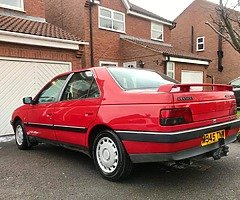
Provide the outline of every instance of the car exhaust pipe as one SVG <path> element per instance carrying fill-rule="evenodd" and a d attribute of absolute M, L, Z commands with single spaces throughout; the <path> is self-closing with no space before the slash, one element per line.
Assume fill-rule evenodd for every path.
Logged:
<path fill-rule="evenodd" d="M 222 158 L 220 157 L 227 156 L 229 151 L 229 147 L 227 146 L 224 146 L 220 147 L 220 148 L 213 152 L 212 156 L 214 160 L 218 160 Z"/>

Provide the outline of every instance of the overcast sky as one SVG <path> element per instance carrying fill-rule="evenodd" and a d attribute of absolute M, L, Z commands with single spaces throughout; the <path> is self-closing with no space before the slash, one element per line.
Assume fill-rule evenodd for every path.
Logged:
<path fill-rule="evenodd" d="M 170 20 L 174 20 L 183 10 L 193 2 L 193 0 L 131 0 L 129 1 L 144 8 L 165 18 Z M 219 3 L 219 0 L 209 0 L 215 3 Z M 236 3 L 238 1 L 236 0 L 228 0 L 230 3 L 232 2 Z M 225 1 L 227 1 L 226 0 L 222 0 Z"/>

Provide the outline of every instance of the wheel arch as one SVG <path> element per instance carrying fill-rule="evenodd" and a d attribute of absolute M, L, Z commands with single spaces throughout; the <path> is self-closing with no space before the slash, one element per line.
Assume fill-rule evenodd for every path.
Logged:
<path fill-rule="evenodd" d="M 114 130 L 110 127 L 104 124 L 97 124 L 99 125 L 95 125 L 94 128 L 93 126 L 88 135 L 87 145 L 88 144 L 90 156 L 92 156 L 92 151 L 93 143 L 98 134 L 102 132 L 104 130 L 110 130 L 114 132 Z"/>
<path fill-rule="evenodd" d="M 17 121 L 22 121 L 22 119 L 18 116 L 16 116 L 13 121 L 12 123 L 13 127 L 15 125 Z"/>

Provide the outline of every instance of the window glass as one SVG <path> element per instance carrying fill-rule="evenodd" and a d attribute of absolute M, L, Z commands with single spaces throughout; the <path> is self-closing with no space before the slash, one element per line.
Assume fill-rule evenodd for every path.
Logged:
<path fill-rule="evenodd" d="M 106 17 L 111 18 L 111 12 L 110 11 L 105 9 L 101 9 L 100 12 L 101 16 L 105 16 Z"/>
<path fill-rule="evenodd" d="M 101 18 L 100 22 L 100 26 L 103 27 L 110 29 L 112 29 L 112 21 L 108 19 Z"/>
<path fill-rule="evenodd" d="M 152 30 L 152 35 L 153 39 L 157 39 L 162 40 L 163 36 L 162 38 L 162 33 L 161 32 L 153 31 Z"/>
<path fill-rule="evenodd" d="M 99 93 L 100 94 L 95 80 L 91 71 L 85 71 L 87 72 L 83 72 L 75 73 L 70 80 L 66 87 L 61 100 L 71 100 L 89 98 L 94 98 L 99 97 Z"/>
<path fill-rule="evenodd" d="M 100 67 L 103 67 L 116 66 L 117 68 L 118 64 L 117 62 L 110 62 L 100 61 Z"/>
<path fill-rule="evenodd" d="M 113 10 L 105 8 L 99 8 L 100 10 L 100 16 L 99 21 L 100 19 L 99 27 L 105 29 L 121 32 L 124 32 L 125 30 L 125 21 L 124 14 L 119 12 L 117 12 Z"/>
<path fill-rule="evenodd" d="M 173 62 L 167 62 L 167 76 L 169 76 L 169 77 L 174 79 L 175 77 L 175 63 Z"/>
<path fill-rule="evenodd" d="M 120 22 L 118 22 L 114 21 L 113 24 L 113 29 L 118 30 L 124 31 L 124 23 Z"/>
<path fill-rule="evenodd" d="M 119 13 L 114 13 L 114 19 L 122 21 L 124 20 L 123 15 Z"/>
<path fill-rule="evenodd" d="M 68 76 L 69 75 L 66 75 L 56 79 L 49 84 L 41 93 L 38 97 L 38 101 L 37 102 L 41 104 L 41 103 L 45 103 L 56 102 L 58 99 L 59 95 L 66 80 Z"/>
<path fill-rule="evenodd" d="M 203 51 L 205 48 L 204 37 L 198 37 L 197 39 L 196 50 L 199 51 Z"/>
<path fill-rule="evenodd" d="M 108 68 L 108 69 L 114 78 L 122 88 L 126 90 L 143 89 L 156 89 L 165 84 L 170 84 L 173 83 L 169 81 L 164 78 L 159 74 L 155 72 L 151 71 L 134 69 L 126 68 L 115 68 L 111 67 L 113 68 Z"/>
<path fill-rule="evenodd" d="M 0 4 L 14 7 L 21 8 L 22 8 L 22 4 L 21 6 L 22 2 L 21 0 L 0 0 Z"/>
<path fill-rule="evenodd" d="M 152 22 L 151 27 L 151 38 L 155 40 L 163 41 L 163 25 L 161 24 L 159 24 Z"/>

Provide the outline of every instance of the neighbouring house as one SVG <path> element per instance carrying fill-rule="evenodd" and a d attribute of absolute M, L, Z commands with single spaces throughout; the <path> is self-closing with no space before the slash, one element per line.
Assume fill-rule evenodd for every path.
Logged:
<path fill-rule="evenodd" d="M 83 64 L 84 67 L 95 66 L 112 66 L 137 67 L 152 69 L 156 70 L 185 83 L 193 82 L 202 83 L 206 81 L 206 71 L 211 60 L 206 56 L 200 56 L 174 48 L 172 45 L 171 31 L 175 28 L 175 22 L 170 21 L 148 11 L 131 3 L 127 0 L 102 0 L 98 1 L 88 0 L 45 0 L 46 4 L 46 17 L 48 21 L 82 38 L 86 41 L 89 41 L 90 45 L 84 47 Z"/>
<path fill-rule="evenodd" d="M 12 111 L 17 107 L 22 104 L 22 98 L 25 96 L 34 96 L 44 84 L 57 74 L 74 69 L 81 68 L 81 55 L 85 43 L 79 38 L 50 23 L 46 23 L 45 16 L 45 6 L 43 0 L 14 0 L 8 1 L 4 0 L 0 0 L 0 103 L 1 107 L 0 122 L 0 135 L 5 135 L 13 132 L 10 123 Z"/>
<path fill-rule="evenodd" d="M 206 0 L 196 0 L 187 8 L 176 18 L 177 26 L 172 32 L 172 37 L 173 45 L 179 49 L 186 50 L 190 53 L 192 53 L 197 56 L 205 57 L 206 56 L 212 60 L 209 67 L 207 71 L 208 82 L 220 83 L 225 84 L 229 83 L 229 81 L 234 79 L 240 76 L 240 54 L 233 49 L 233 47 L 222 38 L 217 35 L 205 22 L 212 22 L 212 18 L 217 21 L 218 19 L 216 12 L 216 8 L 218 5 L 213 3 Z"/>

